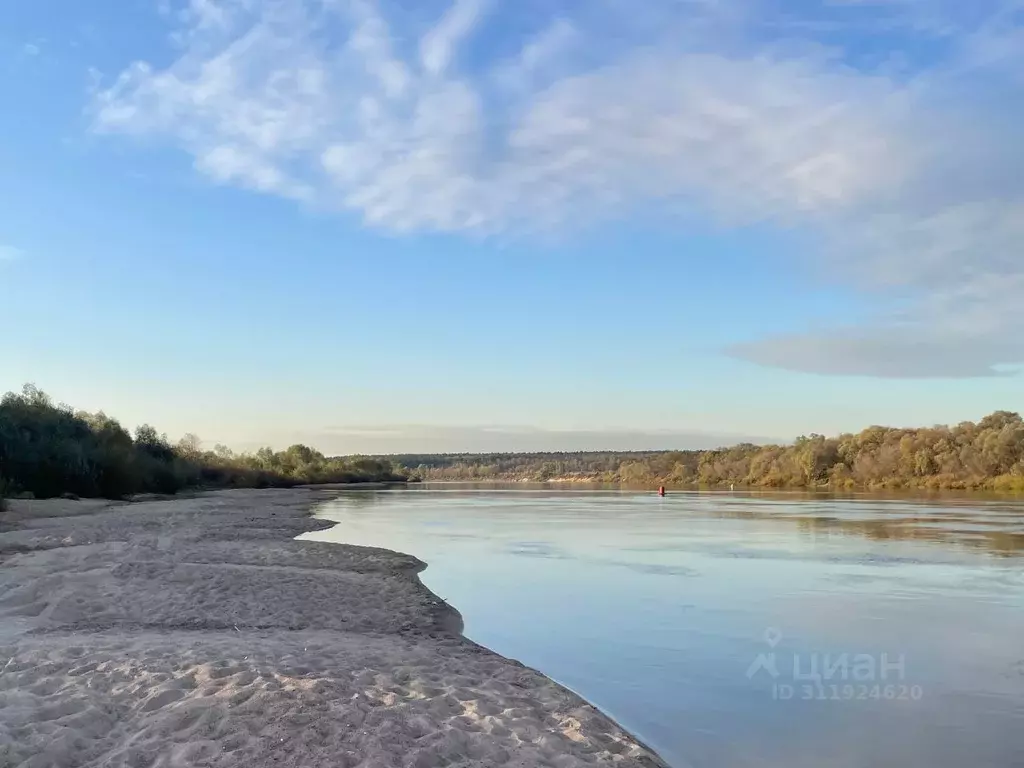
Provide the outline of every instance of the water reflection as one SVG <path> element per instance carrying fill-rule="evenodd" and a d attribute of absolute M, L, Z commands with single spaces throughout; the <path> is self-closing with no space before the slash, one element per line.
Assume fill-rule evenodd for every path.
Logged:
<path fill-rule="evenodd" d="M 763 520 L 796 526 L 801 534 L 814 539 L 836 535 L 859 536 L 878 541 L 903 541 L 932 542 L 948 547 L 982 550 L 997 557 L 1024 557 L 1024 499 L 1010 499 L 978 494 L 939 494 L 915 495 L 908 491 L 897 499 L 882 497 L 877 494 L 842 495 L 803 491 L 785 492 L 759 491 L 728 493 L 678 491 L 662 501 L 673 504 L 672 510 L 680 513 L 699 512 L 709 516 L 742 520 Z M 360 490 L 344 492 L 345 504 L 348 508 L 362 508 L 393 503 L 396 493 L 428 494 L 431 505 L 437 493 L 453 503 L 478 502 L 481 492 L 507 494 L 517 498 L 545 499 L 568 493 L 578 496 L 645 497 L 642 493 L 621 490 L 612 486 L 579 484 L 558 487 L 550 484 L 440 483 L 421 483 L 402 488 Z M 407 503 L 414 505 L 419 501 L 412 496 Z"/>
<path fill-rule="evenodd" d="M 933 768 L 1024 765 L 1024 573 L 1018 559 L 1024 551 L 1024 505 L 1010 500 L 959 497 L 919 499 L 788 494 L 671 494 L 666 498 L 597 488 L 562 490 L 518 486 L 508 490 L 427 485 L 407 490 L 350 492 L 323 508 L 323 516 L 345 523 L 316 537 L 408 551 L 430 563 L 423 580 L 463 612 L 468 636 L 543 671 L 585 695 L 654 745 L 673 765 L 840 766 L 904 765 Z M 851 678 L 857 662 L 874 665 L 866 681 Z M 771 657 L 773 667 L 751 669 L 757 660 Z M 807 689 L 810 669 L 822 678 Z"/>

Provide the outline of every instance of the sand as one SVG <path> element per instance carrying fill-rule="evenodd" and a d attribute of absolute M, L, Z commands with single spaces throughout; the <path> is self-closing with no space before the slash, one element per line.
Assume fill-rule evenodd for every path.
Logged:
<path fill-rule="evenodd" d="M 436 766 L 663 766 L 657 757 L 597 710 L 539 673 L 462 638 L 460 615 L 426 589 L 416 576 L 426 565 L 412 557 L 384 550 L 293 540 L 294 535 L 323 526 L 308 511 L 331 493 L 318 489 L 219 492 L 180 499 L 125 503 L 88 501 L 16 501 L 0 517 L 0 768 L 171 768 L 182 766 L 429 768 Z"/>

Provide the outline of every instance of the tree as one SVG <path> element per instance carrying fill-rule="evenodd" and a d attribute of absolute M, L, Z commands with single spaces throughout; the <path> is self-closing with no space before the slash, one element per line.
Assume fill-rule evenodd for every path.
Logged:
<path fill-rule="evenodd" d="M 179 441 L 176 449 L 178 454 L 186 458 L 194 460 L 201 455 L 202 441 L 195 433 L 186 433 Z"/>

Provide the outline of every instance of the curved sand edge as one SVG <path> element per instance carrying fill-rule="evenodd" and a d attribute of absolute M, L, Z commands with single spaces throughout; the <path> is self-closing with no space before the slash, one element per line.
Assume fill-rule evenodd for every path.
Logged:
<path fill-rule="evenodd" d="M 311 507 L 332 494 L 316 489 L 223 492 L 130 504 L 90 501 L 14 502 L 0 523 L 0 765 L 69 767 L 276 766 L 404 767 L 465 766 L 663 766 L 661 760 L 597 709 L 537 672 L 463 638 L 459 613 L 430 592 L 417 577 L 426 564 L 408 555 L 347 545 L 293 540 L 294 535 L 330 525 L 309 516 Z"/>

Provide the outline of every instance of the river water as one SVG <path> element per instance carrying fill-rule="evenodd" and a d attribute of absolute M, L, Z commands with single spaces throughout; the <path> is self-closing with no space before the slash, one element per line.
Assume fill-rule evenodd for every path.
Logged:
<path fill-rule="evenodd" d="M 909 499 L 815 497 L 796 494 L 671 493 L 666 497 L 625 491 L 427 484 L 404 489 L 345 492 L 318 512 L 339 525 L 307 537 L 387 548 L 415 555 L 430 565 L 420 578 L 462 613 L 467 637 L 547 674 L 593 702 L 658 751 L 672 766 L 786 766 L 945 768 L 1024 766 L 1024 502 L 981 498 Z"/>

